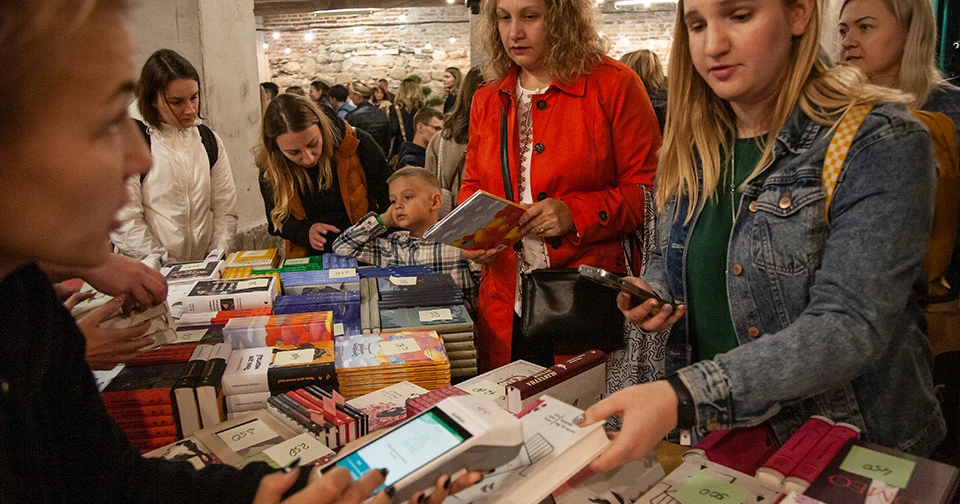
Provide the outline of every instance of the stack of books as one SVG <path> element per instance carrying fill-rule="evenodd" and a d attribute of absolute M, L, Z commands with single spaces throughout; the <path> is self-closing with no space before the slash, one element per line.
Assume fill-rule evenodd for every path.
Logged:
<path fill-rule="evenodd" d="M 380 309 L 380 317 L 381 331 L 386 333 L 404 330 L 435 330 L 442 338 L 451 367 L 451 378 L 471 377 L 477 375 L 477 352 L 474 342 L 474 323 L 464 305 L 451 305 L 447 306 L 431 306 L 404 308 Z"/>
<path fill-rule="evenodd" d="M 171 339 L 157 339 L 157 346 L 141 353 L 132 360 L 127 362 L 125 366 L 138 366 L 158 364 L 184 363 L 189 360 L 198 345 L 223 343 L 222 326 L 210 325 L 188 325 L 177 327 L 172 331 L 162 333 Z"/>
<path fill-rule="evenodd" d="M 337 389 L 338 383 L 335 368 L 334 341 L 322 341 L 301 344 L 294 346 L 281 345 L 274 347 L 253 348 L 234 350 L 229 359 L 222 380 L 228 419 L 244 412 L 266 408 L 268 398 L 273 395 L 313 385 L 329 391 Z"/>
<path fill-rule="evenodd" d="M 346 403 L 343 397 L 335 391 L 328 391 L 316 386 L 310 386 L 305 388 L 295 390 L 271 396 L 268 400 L 268 412 L 297 432 L 307 433 L 315 437 L 333 450 L 337 450 L 347 443 L 360 438 L 369 432 L 368 415 Z"/>
<path fill-rule="evenodd" d="M 431 306 L 463 305 L 463 292 L 456 284 L 450 275 L 437 273 L 412 277 L 398 277 L 378 278 L 379 306 L 381 310 L 386 309 Z"/>
<path fill-rule="evenodd" d="M 421 265 L 394 265 L 396 266 L 378 267 L 364 267 L 357 270 L 361 278 L 377 278 L 402 277 L 413 277 L 432 274 L 436 273 L 431 268 Z"/>
<path fill-rule="evenodd" d="M 361 298 L 360 291 L 348 291 L 346 292 L 332 292 L 311 294 L 291 295 L 280 296 L 274 300 L 274 314 L 287 314 L 328 311 L 333 313 L 334 334 L 361 333 Z"/>
<path fill-rule="evenodd" d="M 275 277 L 260 277 L 199 281 L 194 284 L 189 293 L 182 299 L 182 310 L 184 314 L 191 313 L 208 313 L 212 315 L 220 311 L 271 307 L 278 292 Z"/>
<path fill-rule="evenodd" d="M 278 248 L 271 248 L 269 249 L 253 250 L 249 250 L 234 252 L 228 255 L 224 265 L 225 268 L 247 267 L 258 268 L 275 268 L 280 264 L 281 256 Z"/>
<path fill-rule="evenodd" d="M 232 350 L 228 344 L 221 343 L 216 345 L 198 345 L 180 375 L 171 392 L 177 414 L 181 436 L 189 436 L 202 428 L 218 424 L 226 419 L 225 415 L 222 385 L 222 377 Z"/>
<path fill-rule="evenodd" d="M 389 427 L 401 422 L 407 418 L 406 407 L 407 400 L 430 392 L 424 388 L 406 381 L 402 381 L 353 399 L 346 403 L 362 411 L 369 418 L 369 428 L 370 432 Z"/>
<path fill-rule="evenodd" d="M 306 257 L 285 259 L 281 265 L 281 269 L 285 269 L 290 271 L 294 271 L 298 269 L 302 271 L 314 269 L 323 269 L 323 261 L 322 256 L 310 256 Z"/>
<path fill-rule="evenodd" d="M 205 312 L 186 314 L 181 317 L 178 322 L 178 326 L 194 325 L 197 326 L 215 326 L 221 328 L 226 325 L 231 318 L 269 316 L 274 313 L 272 307 L 259 308 L 236 310 L 219 311 L 214 314 Z"/>
<path fill-rule="evenodd" d="M 250 317 L 230 318 L 223 329 L 224 341 L 231 344 L 234 349 L 266 347 L 271 347 L 279 345 L 294 345 L 333 340 L 333 312 L 320 312 L 298 313 Z"/>
<path fill-rule="evenodd" d="M 107 410 L 124 432 L 132 444 L 143 452 L 150 451 L 176 441 L 179 432 L 172 394 L 172 389 L 177 383 L 186 365 L 182 363 L 126 367 L 103 389 L 101 396 Z"/>
<path fill-rule="evenodd" d="M 279 274 L 283 284 L 284 293 L 288 295 L 330 292 L 343 292 L 355 290 L 359 290 L 359 284 L 360 278 L 357 274 L 356 267 L 346 268 L 285 272 Z"/>
<path fill-rule="evenodd" d="M 345 335 L 336 339 L 336 367 L 340 388 L 340 393 L 349 399 L 373 392 L 387 386 L 406 380 L 429 390 L 440 388 L 450 383 L 450 365 L 441 339 L 435 331 L 402 331 L 389 334 L 375 334 Z"/>
<path fill-rule="evenodd" d="M 324 253 L 322 256 L 322 261 L 323 269 L 332 269 L 355 268 L 359 267 L 356 259 L 337 255 L 332 253 Z"/>

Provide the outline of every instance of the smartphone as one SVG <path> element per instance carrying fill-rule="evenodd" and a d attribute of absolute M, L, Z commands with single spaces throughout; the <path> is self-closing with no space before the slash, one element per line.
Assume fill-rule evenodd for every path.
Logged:
<path fill-rule="evenodd" d="M 632 300 L 638 305 L 643 303 L 650 299 L 656 300 L 661 306 L 667 303 L 654 293 L 641 288 L 631 283 L 626 281 L 621 277 L 603 269 L 585 265 L 581 265 L 578 270 L 580 275 L 597 283 L 616 290 L 626 292 L 631 295 Z"/>

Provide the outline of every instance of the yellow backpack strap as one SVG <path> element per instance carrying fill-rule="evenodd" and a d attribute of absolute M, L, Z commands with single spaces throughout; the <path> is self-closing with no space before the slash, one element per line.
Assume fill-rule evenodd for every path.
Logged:
<path fill-rule="evenodd" d="M 851 107 L 841 118 L 831 139 L 824 161 L 822 175 L 822 181 L 825 192 L 825 202 L 824 209 L 826 221 L 829 227 L 829 210 L 840 174 L 848 152 L 858 129 L 873 107 L 873 104 L 864 104 Z"/>

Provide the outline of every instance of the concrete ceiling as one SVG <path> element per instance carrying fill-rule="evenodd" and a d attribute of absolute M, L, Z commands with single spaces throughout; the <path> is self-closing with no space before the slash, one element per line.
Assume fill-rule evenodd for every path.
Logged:
<path fill-rule="evenodd" d="M 445 6 L 450 4 L 445 0 L 254 0 L 254 9 L 255 15 L 301 13 L 327 10 L 344 9 L 384 8 Z M 454 2 L 463 6 L 464 0 L 458 0 Z"/>

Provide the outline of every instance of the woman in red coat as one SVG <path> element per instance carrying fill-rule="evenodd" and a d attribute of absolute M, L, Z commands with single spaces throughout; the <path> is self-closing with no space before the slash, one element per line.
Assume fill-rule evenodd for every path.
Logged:
<path fill-rule="evenodd" d="M 484 74 L 488 82 L 474 96 L 464 179 L 458 198 L 462 202 L 479 189 L 502 196 L 505 192 L 500 166 L 500 137 L 501 109 L 506 111 L 510 183 L 516 199 L 530 208 L 521 220 L 523 237 L 521 250 L 464 252 L 465 256 L 485 266 L 480 289 L 478 322 L 481 368 L 492 369 L 524 356 L 525 348 L 511 352 L 514 327 L 519 319 L 518 274 L 541 268 L 572 268 L 584 263 L 624 274 L 626 269 L 620 236 L 641 227 L 644 213 L 644 188 L 653 186 L 660 136 L 656 115 L 637 75 L 625 66 L 603 55 L 606 47 L 593 26 L 593 0 L 491 0 L 482 3 L 481 19 L 488 51 Z"/>

